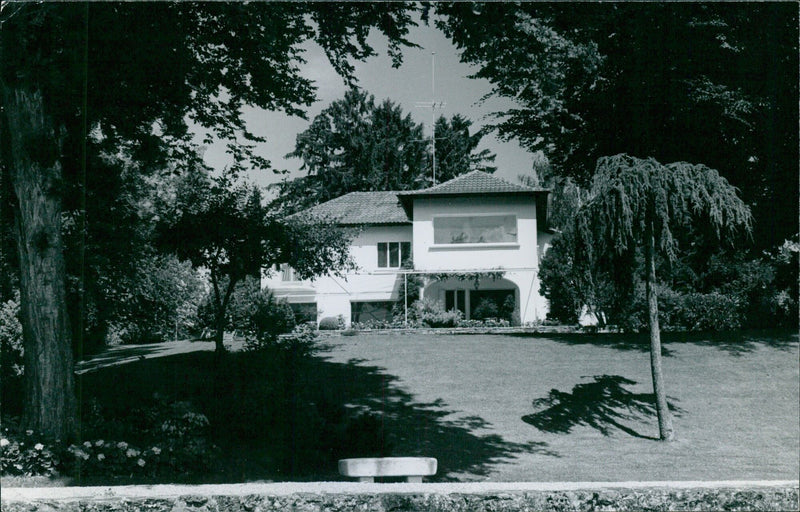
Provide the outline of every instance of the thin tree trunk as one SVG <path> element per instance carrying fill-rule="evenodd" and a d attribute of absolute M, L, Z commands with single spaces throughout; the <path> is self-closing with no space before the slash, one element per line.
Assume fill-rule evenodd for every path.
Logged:
<path fill-rule="evenodd" d="M 226 351 L 223 341 L 224 337 L 224 331 L 226 326 L 225 313 L 229 304 L 232 293 L 238 280 L 230 277 L 223 297 L 220 297 L 219 286 L 220 279 L 212 272 L 212 280 L 215 296 L 215 332 L 215 350 L 217 354 L 224 354 Z"/>
<path fill-rule="evenodd" d="M 646 291 L 648 306 L 648 321 L 650 333 L 650 342 L 651 369 L 659 427 L 659 436 L 661 440 L 670 441 L 674 438 L 671 414 L 668 407 L 662 369 L 661 347 L 657 297 L 655 286 L 656 279 L 654 255 L 655 251 L 655 246 L 652 222 L 648 221 L 645 236 Z"/>
<path fill-rule="evenodd" d="M 62 169 L 60 159 L 63 137 L 45 114 L 42 94 L 39 90 L 7 89 L 3 93 L 11 149 L 10 174 L 16 197 L 14 212 L 17 243 L 19 256 L 25 375 L 25 403 L 23 415 L 23 426 L 53 438 L 68 440 L 76 434 L 76 402 L 74 392 L 73 360 L 66 301 L 65 268 L 61 227 L 62 202 L 61 197 Z"/>
<path fill-rule="evenodd" d="M 225 317 L 224 312 L 217 312 L 215 319 L 215 333 L 214 337 L 215 345 L 215 351 L 220 354 L 225 352 L 224 341 Z"/>

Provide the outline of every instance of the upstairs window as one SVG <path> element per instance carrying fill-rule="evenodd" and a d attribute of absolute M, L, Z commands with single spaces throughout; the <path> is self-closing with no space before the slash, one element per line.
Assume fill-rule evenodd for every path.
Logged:
<path fill-rule="evenodd" d="M 462 244 L 499 243 L 517 243 L 517 220 L 515 215 L 479 215 L 477 216 L 462 216 L 434 217 L 433 221 L 434 231 L 434 244 Z"/>
<path fill-rule="evenodd" d="M 294 270 L 289 264 L 285 263 L 281 264 L 279 268 L 282 282 L 291 282 L 296 280 L 295 277 Z"/>
<path fill-rule="evenodd" d="M 405 260 L 411 257 L 411 242 L 380 242 L 377 244 L 378 252 L 378 268 L 399 268 Z"/>

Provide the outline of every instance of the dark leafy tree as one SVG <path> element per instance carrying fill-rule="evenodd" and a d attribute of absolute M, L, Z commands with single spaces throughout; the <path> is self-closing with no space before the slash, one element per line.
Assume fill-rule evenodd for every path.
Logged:
<path fill-rule="evenodd" d="M 228 173 L 213 178 L 199 171 L 189 175 L 179 184 L 173 207 L 165 211 L 164 221 L 160 227 L 160 245 L 169 250 L 174 250 L 179 257 L 191 260 L 194 266 L 208 270 L 212 289 L 216 351 L 224 353 L 223 337 L 228 321 L 226 314 L 235 287 L 249 276 L 259 278 L 261 270 L 286 261 L 290 262 L 300 278 L 311 278 L 330 271 L 334 272 L 351 267 L 349 239 L 343 231 L 335 226 L 315 219 L 281 220 L 264 206 L 261 190 L 256 186 L 235 182 Z"/>
<path fill-rule="evenodd" d="M 75 404 L 62 235 L 62 215 L 68 183 L 84 183 L 94 175 L 88 154 L 125 152 L 144 169 L 164 169 L 166 161 L 178 161 L 182 169 L 195 169 L 198 160 L 188 128 L 190 121 L 207 130 L 208 138 L 226 140 L 236 168 L 265 168 L 269 163 L 252 152 L 258 138 L 248 131 L 241 114 L 245 104 L 299 115 L 314 99 L 314 84 L 299 74 L 303 43 L 315 39 L 322 47 L 336 70 L 352 82 L 352 58 L 365 58 L 376 52 L 365 40 L 374 26 L 389 38 L 389 53 L 397 65 L 411 21 L 408 4 L 248 3 L 4 3 L 0 15 L 0 63 L 0 87 L 3 172 L 9 175 L 19 267 L 26 370 L 24 426 L 64 440 L 75 435 Z"/>
<path fill-rule="evenodd" d="M 339 196 L 352 191 L 407 189 L 419 175 L 419 170 L 424 167 L 426 157 L 422 126 L 415 123 L 409 114 L 403 114 L 401 107 L 388 100 L 376 105 L 374 97 L 363 91 L 350 89 L 341 100 L 335 101 L 316 116 L 308 129 L 298 135 L 295 150 L 287 156 L 302 158 L 301 170 L 309 173 L 305 177 L 280 184 L 279 193 L 288 210 L 295 211 Z"/>
<path fill-rule="evenodd" d="M 285 212 L 295 212 L 353 191 L 404 190 L 423 188 L 432 183 L 430 139 L 425 137 L 422 124 L 415 123 L 409 114 L 404 114 L 400 106 L 388 99 L 376 104 L 374 97 L 363 91 L 352 89 L 342 99 L 335 101 L 315 118 L 308 129 L 298 135 L 295 150 L 287 156 L 303 159 L 301 169 L 308 175 L 278 183 L 278 204 Z M 477 151 L 477 147 L 483 135 L 480 131 L 470 135 L 471 121 L 457 115 L 449 120 L 441 116 L 436 125 L 437 181 L 442 181 L 477 168 L 492 172 L 496 169 L 488 165 L 496 157 L 487 150 Z"/>
<path fill-rule="evenodd" d="M 652 158 L 641 159 L 622 154 L 599 159 L 592 187 L 592 199 L 582 207 L 576 216 L 576 263 L 588 266 L 615 266 L 619 272 L 615 278 L 631 281 L 636 267 L 630 264 L 637 247 L 643 251 L 645 260 L 645 280 L 648 309 L 648 322 L 651 346 L 651 366 L 661 440 L 673 440 L 672 418 L 667 405 L 661 364 L 661 348 L 656 290 L 656 255 L 660 254 L 668 260 L 676 260 L 678 250 L 674 234 L 694 224 L 704 224 L 720 240 L 735 238 L 738 229 L 750 234 L 752 227 L 752 217 L 749 209 L 738 196 L 736 190 L 716 171 L 705 166 L 680 162 L 663 165 Z"/>
<path fill-rule="evenodd" d="M 69 183 L 62 214 L 67 280 L 68 313 L 71 323 L 73 353 L 79 357 L 97 350 L 105 343 L 111 325 L 131 316 L 129 305 L 135 302 L 133 298 L 140 286 L 146 286 L 139 278 L 149 279 L 143 271 L 143 267 L 151 267 L 155 249 L 151 245 L 154 218 L 156 214 L 152 206 L 158 194 L 165 194 L 170 185 L 160 179 L 160 173 L 143 172 L 139 165 L 119 155 L 90 154 L 88 165 L 94 172 L 82 183 Z"/>
<path fill-rule="evenodd" d="M 481 130 L 470 133 L 472 122 L 459 114 L 455 114 L 452 118 L 448 119 L 443 116 L 439 117 L 435 124 L 436 150 L 436 179 L 438 183 L 443 182 L 476 169 L 492 174 L 497 168 L 491 165 L 494 161 L 496 156 L 489 149 L 477 150 L 480 142 L 486 132 Z"/>
<path fill-rule="evenodd" d="M 771 249 L 797 232 L 798 197 L 798 14 L 794 4 L 662 3 L 571 4 L 567 3 L 451 3 L 436 3 L 437 23 L 460 49 L 462 60 L 480 67 L 475 76 L 491 81 L 494 95 L 513 98 L 518 106 L 501 113 L 496 124 L 501 136 L 518 138 L 527 149 L 544 151 L 557 175 L 571 177 L 580 186 L 590 185 L 598 157 L 622 153 L 665 161 L 698 161 L 716 169 L 742 191 L 742 197 L 753 209 L 756 227 L 754 242 L 757 249 Z"/>

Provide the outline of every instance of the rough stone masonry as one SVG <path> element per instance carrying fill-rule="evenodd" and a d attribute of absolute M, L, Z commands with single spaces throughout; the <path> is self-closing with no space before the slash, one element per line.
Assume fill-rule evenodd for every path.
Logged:
<path fill-rule="evenodd" d="M 800 510 L 797 481 L 778 482 L 701 482 L 604 484 L 600 483 L 475 483 L 453 484 L 368 484 L 340 482 L 190 486 L 152 486 L 65 488 L 3 489 L 2 510 L 6 512 L 50 511 L 73 512 L 183 511 L 200 512 L 233 511 L 265 511 L 330 512 L 358 510 L 383 512 L 414 511 L 449 512 L 486 511 L 593 511 L 752 510 L 757 511 Z"/>

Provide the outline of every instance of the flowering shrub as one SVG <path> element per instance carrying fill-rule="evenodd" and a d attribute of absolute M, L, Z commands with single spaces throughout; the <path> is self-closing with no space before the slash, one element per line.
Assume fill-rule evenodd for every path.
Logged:
<path fill-rule="evenodd" d="M 372 319 L 362 322 L 354 322 L 352 325 L 353 329 L 360 330 L 369 329 L 378 330 L 410 328 L 418 327 L 420 326 L 419 322 L 411 318 L 410 317 L 407 325 L 402 317 L 401 318 L 397 318 L 390 321 L 386 320 L 380 320 Z"/>
<path fill-rule="evenodd" d="M 170 456 L 162 447 L 158 445 L 143 449 L 129 444 L 123 441 L 106 441 L 102 439 L 98 439 L 84 442 L 77 445 L 73 444 L 66 447 L 63 467 L 65 474 L 76 476 L 131 476 L 135 475 L 144 476 L 154 476 L 163 472 L 162 467 L 167 466 Z"/>
<path fill-rule="evenodd" d="M 424 325 L 430 327 L 453 327 L 464 317 L 460 310 L 454 309 L 446 311 L 439 301 L 424 299 L 413 303 L 412 307 L 413 313 L 413 317 L 418 320 Z"/>
<path fill-rule="evenodd" d="M 511 322 L 508 320 L 500 318 L 487 318 L 481 320 L 475 319 L 465 320 L 461 320 L 457 323 L 456 327 L 507 327 L 511 326 Z"/>
<path fill-rule="evenodd" d="M 17 410 L 21 409 L 23 362 L 22 327 L 19 318 L 20 301 L 18 291 L 12 300 L 0 304 L 0 386 L 2 386 L 2 397 L 1 402 L 4 410 Z"/>
<path fill-rule="evenodd" d="M 177 475 L 202 474 L 210 469 L 219 451 L 208 439 L 209 422 L 206 416 L 192 411 L 189 402 L 168 403 L 157 395 L 154 405 L 134 411 L 134 416 L 139 419 L 139 423 L 121 428 L 116 424 L 120 422 L 104 419 L 98 404 L 91 404 L 84 429 L 93 433 L 92 438 L 79 443 L 67 445 L 46 440 L 31 431 L 19 432 L 14 423 L 4 429 L 0 443 L 0 474 L 26 476 L 63 474 L 78 477 L 95 476 L 116 477 L 159 477 Z M 137 429 L 139 442 L 132 442 L 96 435 L 100 433 L 132 435 L 132 429 Z M 122 422 L 129 423 L 126 417 Z"/>
<path fill-rule="evenodd" d="M 57 474 L 57 467 L 60 461 L 56 451 L 49 446 L 30 429 L 21 434 L 5 426 L 0 437 L 0 474 L 4 475 L 25 476 L 33 476 L 38 475 L 51 476 Z"/>

